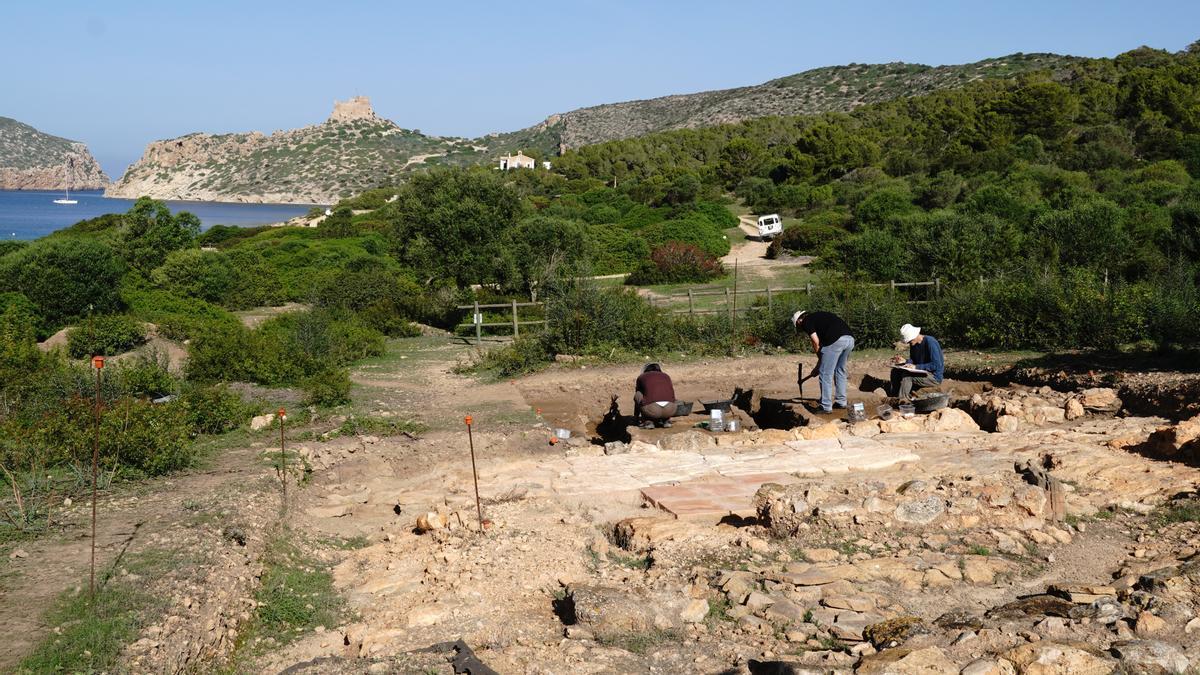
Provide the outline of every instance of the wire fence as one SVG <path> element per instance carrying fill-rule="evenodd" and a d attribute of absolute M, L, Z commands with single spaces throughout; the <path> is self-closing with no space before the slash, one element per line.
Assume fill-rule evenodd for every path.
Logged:
<path fill-rule="evenodd" d="M 647 296 L 651 304 L 676 315 L 743 314 L 764 309 L 769 312 L 773 311 L 775 299 L 785 294 L 802 293 L 811 296 L 817 286 L 810 282 L 803 286 L 775 287 L 768 285 L 764 287 L 740 289 L 726 287 L 721 289 L 706 287 L 691 288 L 667 294 L 651 294 Z M 942 295 L 944 285 L 940 279 L 908 282 L 892 281 L 885 283 L 869 284 L 873 287 L 888 289 L 893 294 L 906 296 L 905 302 L 909 304 L 929 303 Z"/>

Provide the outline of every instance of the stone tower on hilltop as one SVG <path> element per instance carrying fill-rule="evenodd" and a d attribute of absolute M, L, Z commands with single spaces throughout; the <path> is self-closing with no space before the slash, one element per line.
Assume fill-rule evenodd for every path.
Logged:
<path fill-rule="evenodd" d="M 342 123 L 360 120 L 375 121 L 379 119 L 373 110 L 368 97 L 364 96 L 357 96 L 345 101 L 335 101 L 333 111 L 327 121 L 331 123 Z"/>

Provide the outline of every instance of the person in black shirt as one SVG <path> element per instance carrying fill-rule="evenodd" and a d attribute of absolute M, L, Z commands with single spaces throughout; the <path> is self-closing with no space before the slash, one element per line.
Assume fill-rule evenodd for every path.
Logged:
<path fill-rule="evenodd" d="M 855 343 L 848 325 L 839 317 L 832 313 L 823 311 L 811 312 L 800 310 L 793 315 L 792 319 L 797 331 L 809 336 L 814 351 L 818 356 L 817 368 L 821 388 L 820 403 L 823 412 L 832 412 L 834 405 L 840 408 L 847 408 L 848 359 Z M 836 392 L 833 390 L 836 377 Z"/>

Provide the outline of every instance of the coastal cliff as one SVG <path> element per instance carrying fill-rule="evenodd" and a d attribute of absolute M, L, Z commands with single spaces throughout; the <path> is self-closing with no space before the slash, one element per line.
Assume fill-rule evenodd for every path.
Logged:
<path fill-rule="evenodd" d="M 44 133 L 28 125 L 9 118 L 0 117 L 0 190 L 20 190 L 97 189 L 109 184 L 109 178 L 102 170 L 86 146 L 82 143 Z"/>
<path fill-rule="evenodd" d="M 379 185 L 393 183 L 406 168 L 429 157 L 436 157 L 469 147 L 466 140 L 426 136 L 377 116 L 366 97 L 357 97 L 344 102 L 336 102 L 331 116 L 323 123 L 267 135 L 257 132 L 218 135 L 197 133 L 149 144 L 140 160 L 106 190 L 106 196 L 128 198 L 148 196 L 160 199 L 265 203 L 294 203 L 333 204 L 339 199 Z"/>

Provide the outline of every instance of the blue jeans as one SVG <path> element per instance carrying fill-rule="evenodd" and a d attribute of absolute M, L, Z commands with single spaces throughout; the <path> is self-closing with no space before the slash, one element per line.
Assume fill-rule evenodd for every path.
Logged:
<path fill-rule="evenodd" d="M 823 411 L 827 412 L 831 411 L 834 399 L 832 390 L 836 374 L 836 403 L 844 408 L 847 404 L 847 388 L 848 374 L 847 365 L 849 356 L 854 347 L 854 337 L 846 335 L 831 344 L 821 347 L 819 359 L 819 378 L 821 390 L 820 404 Z"/>

